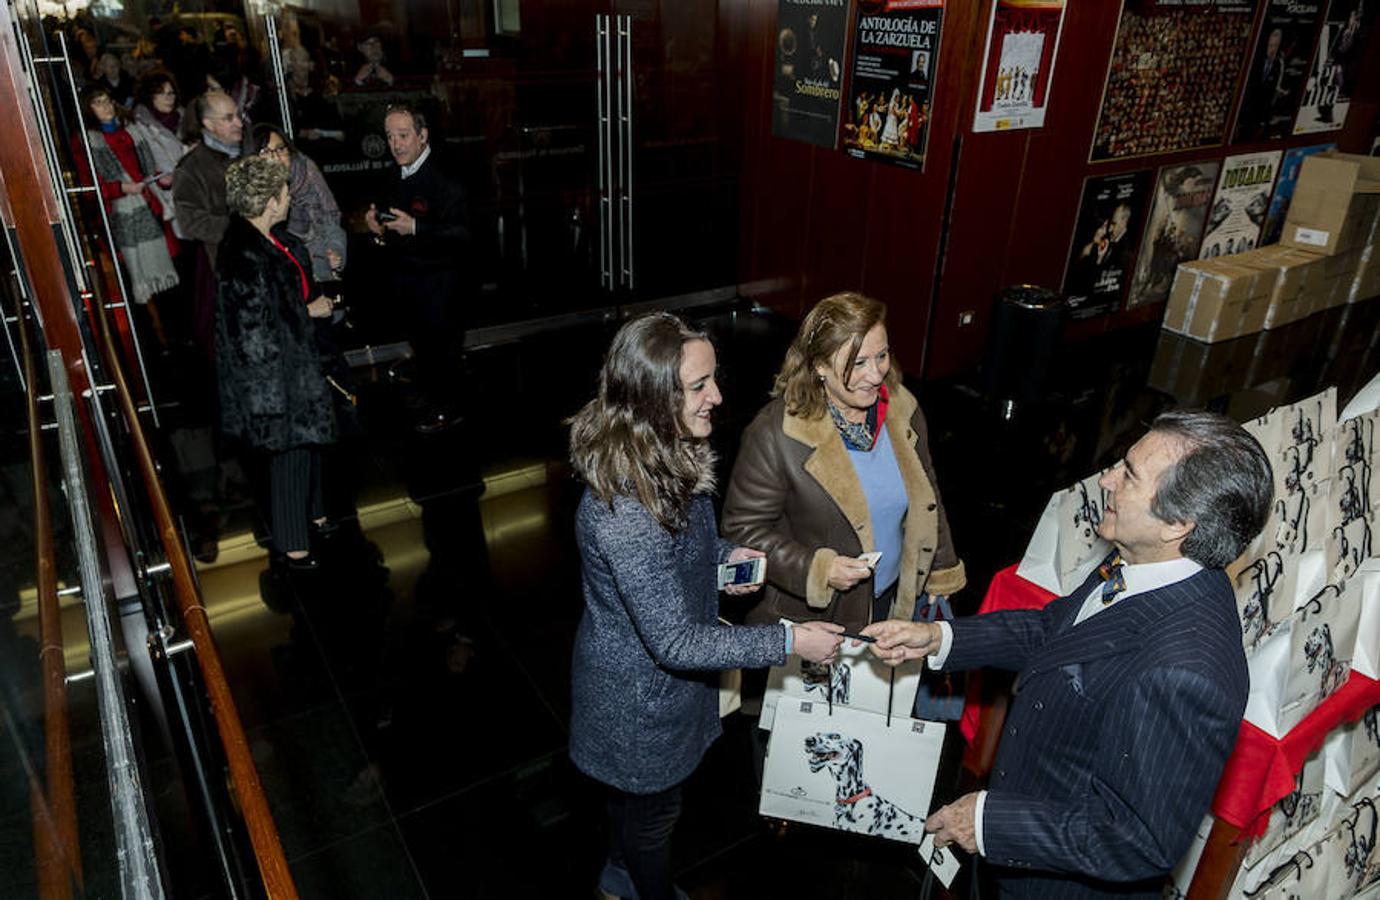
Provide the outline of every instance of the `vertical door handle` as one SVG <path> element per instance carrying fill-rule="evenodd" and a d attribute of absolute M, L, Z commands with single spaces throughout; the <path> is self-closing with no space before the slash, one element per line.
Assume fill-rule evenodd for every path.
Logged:
<path fill-rule="evenodd" d="M 618 33 L 620 53 L 619 113 L 620 177 L 622 214 L 620 218 L 621 232 L 621 255 L 620 284 L 631 290 L 634 286 L 633 206 L 634 202 L 633 141 L 633 97 L 634 75 L 632 48 L 632 15 L 618 16 Z"/>
<path fill-rule="evenodd" d="M 611 291 L 614 286 L 613 261 L 614 257 L 613 226 L 615 211 L 613 207 L 612 123 L 613 69 L 611 57 L 611 40 L 609 15 L 600 14 L 595 17 L 597 69 L 596 99 L 597 103 L 596 134 L 598 150 L 597 174 L 599 217 L 600 287 Z"/>

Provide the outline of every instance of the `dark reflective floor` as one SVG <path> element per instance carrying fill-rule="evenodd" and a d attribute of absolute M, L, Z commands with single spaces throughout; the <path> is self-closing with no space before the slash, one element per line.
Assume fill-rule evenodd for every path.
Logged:
<path fill-rule="evenodd" d="M 357 514 L 321 544 L 322 569 L 309 573 L 279 572 L 257 546 L 252 464 L 209 476 L 198 468 L 194 418 L 171 424 L 183 486 L 202 482 L 219 528 L 219 557 L 199 574 L 227 671 L 302 897 L 592 897 L 604 843 L 600 794 L 566 759 L 570 647 L 582 606 L 571 523 L 580 488 L 565 469 L 563 419 L 588 398 L 611 329 L 592 326 L 477 352 L 466 362 L 471 411 L 464 427 L 430 438 L 411 432 L 406 373 L 361 372 L 360 432 L 335 455 L 333 509 Z M 1117 458 L 1156 413 L 1174 404 L 1210 406 L 1242 419 L 1336 383 L 1344 400 L 1379 367 L 1380 302 L 1317 315 L 1290 328 L 1211 347 L 1140 328 L 1061 348 L 1053 373 L 1004 372 L 998 355 L 984 372 L 946 382 L 914 384 L 929 420 L 938 476 L 971 585 L 955 599 L 961 611 L 974 609 L 992 572 L 1017 560 L 1049 493 Z M 675 839 L 678 882 L 698 898 L 810 895 L 879 898 L 919 896 L 923 871 L 905 845 L 856 839 L 803 826 L 773 827 L 758 817 L 752 720 L 736 713 L 688 787 L 686 810 Z M 718 344 L 726 402 L 714 433 L 727 475 L 742 427 L 760 406 L 793 328 L 788 321 L 742 308 L 700 317 Z M 937 802 L 966 790 L 953 734 L 951 760 L 941 773 Z M 744 611 L 726 600 L 730 617 Z"/>

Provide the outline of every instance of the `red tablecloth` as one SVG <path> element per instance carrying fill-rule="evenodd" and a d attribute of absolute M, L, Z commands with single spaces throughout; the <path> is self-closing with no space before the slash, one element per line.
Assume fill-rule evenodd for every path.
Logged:
<path fill-rule="evenodd" d="M 992 579 L 978 611 L 978 615 L 1001 610 L 1042 608 L 1058 596 L 1015 574 L 1018 565 L 1013 565 L 999 571 Z M 960 729 L 967 742 L 972 743 L 977 733 L 985 705 L 981 702 L 980 675 L 975 672 L 969 675 L 967 699 L 960 723 Z"/>
<path fill-rule="evenodd" d="M 1280 740 L 1243 721 L 1236 746 L 1226 765 L 1211 810 L 1220 819 L 1244 831 L 1247 837 L 1262 833 L 1268 823 L 1268 811 L 1277 802 L 1294 790 L 1296 777 L 1306 759 L 1321 745 L 1326 736 L 1338 726 L 1356 720 L 1368 709 L 1380 702 L 1380 683 L 1353 671 L 1346 684 Z M 1055 599 L 1055 595 L 1017 575 L 1015 564 L 998 572 L 993 578 L 977 614 L 1009 609 L 1038 609 Z M 968 698 L 960 724 L 961 732 L 971 744 L 975 739 L 983 711 L 977 672 L 969 678 Z"/>
<path fill-rule="evenodd" d="M 1353 671 L 1346 684 L 1282 738 L 1276 739 L 1248 722 L 1243 721 L 1236 746 L 1226 765 L 1212 805 L 1216 817 L 1243 830 L 1246 837 L 1262 834 L 1268 823 L 1268 812 L 1273 805 L 1294 790 L 1297 775 L 1306 760 L 1336 727 L 1359 718 L 1367 709 L 1380 702 L 1380 683 Z"/>

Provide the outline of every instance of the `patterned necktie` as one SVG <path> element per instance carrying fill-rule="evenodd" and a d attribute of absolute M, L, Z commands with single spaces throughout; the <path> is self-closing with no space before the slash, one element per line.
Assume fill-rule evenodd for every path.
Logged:
<path fill-rule="evenodd" d="M 1117 594 L 1127 589 L 1123 571 L 1123 562 L 1119 552 L 1114 550 L 1103 562 L 1099 567 L 1098 572 L 1103 581 L 1102 590 L 1102 602 L 1104 606 L 1109 605 L 1113 602 Z"/>

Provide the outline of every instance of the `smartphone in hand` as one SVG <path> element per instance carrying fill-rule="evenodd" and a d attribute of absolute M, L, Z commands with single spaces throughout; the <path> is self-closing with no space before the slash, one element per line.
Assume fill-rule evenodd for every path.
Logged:
<path fill-rule="evenodd" d="M 766 557 L 757 557 L 732 563 L 726 563 L 718 566 L 718 588 L 722 591 L 726 586 L 755 585 L 762 584 L 765 580 Z"/>

